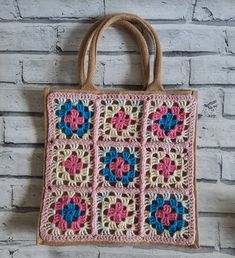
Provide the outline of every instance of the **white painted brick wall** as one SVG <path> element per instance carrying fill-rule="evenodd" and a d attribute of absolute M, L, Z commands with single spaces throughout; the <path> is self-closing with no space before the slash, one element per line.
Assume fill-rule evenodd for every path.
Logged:
<path fill-rule="evenodd" d="M 210 56 L 204 57 L 201 56 L 199 57 L 192 58 L 191 63 L 191 76 L 190 83 L 194 85 L 200 84 L 198 85 L 209 84 L 213 85 L 222 84 L 234 84 L 235 82 L 235 74 L 234 69 L 235 57 L 233 56 Z"/>
<path fill-rule="evenodd" d="M 223 153 L 222 158 L 222 179 L 227 180 L 235 180 L 235 153 L 233 152 L 231 153 Z"/>
<path fill-rule="evenodd" d="M 20 79 L 20 69 L 19 56 L 15 55 L 10 55 L 0 54 L 0 68 L 1 66 L 0 73 L 0 82 L 3 82 L 16 83 L 17 80 Z"/>
<path fill-rule="evenodd" d="M 1 0 L 0 3 L 1 6 L 0 11 L 0 19 L 15 19 L 17 15 L 16 12 L 15 6 L 14 4 L 14 0 L 4 1 L 6 0 Z"/>
<path fill-rule="evenodd" d="M 235 91 L 233 90 L 225 90 L 224 95 L 224 115 L 228 115 L 231 116 L 235 115 Z"/>
<path fill-rule="evenodd" d="M 7 209 L 11 207 L 12 199 L 12 188 L 10 184 L 9 185 L 9 180 L 4 178 L 5 179 L 1 179 L 0 184 L 1 193 L 0 204 L 0 209 L 4 208 Z"/>
<path fill-rule="evenodd" d="M 219 178 L 221 169 L 221 156 L 219 153 L 215 152 L 208 152 L 208 151 L 204 149 L 199 149 L 197 155 L 197 178 L 200 179 L 212 180 L 216 180 Z"/>
<path fill-rule="evenodd" d="M 85 19 L 102 15 L 104 14 L 104 8 L 102 0 L 91 0 L 93 1 L 86 0 L 77 2 L 76 0 L 65 1 L 61 0 L 50 0 L 50 3 L 46 0 L 42 0 L 38 1 L 37 0 L 33 0 L 29 2 L 26 0 L 19 0 L 18 3 L 21 17 L 26 18 L 32 18 L 36 17 L 36 18 L 40 17 L 42 18 L 46 17 L 53 18 L 85 18 Z"/>
<path fill-rule="evenodd" d="M 198 145 L 201 147 L 221 147 L 230 148 L 234 147 L 234 143 L 233 139 L 235 139 L 235 125 L 234 120 L 229 120 L 224 118 L 220 119 L 219 118 L 215 119 L 217 120 L 208 118 L 207 120 L 199 120 L 198 123 Z"/>
<path fill-rule="evenodd" d="M 228 219 L 225 221 L 224 219 L 223 221 L 219 223 L 220 232 L 220 236 L 222 240 L 221 243 L 221 247 L 224 248 L 234 248 L 235 246 L 235 219 Z"/>
<path fill-rule="evenodd" d="M 0 165 L 1 175 L 10 176 L 26 176 L 41 177 L 42 175 L 43 149 L 41 148 L 34 148 L 30 147 L 26 148 L 18 147 L 20 148 L 6 147 L 0 147 L 0 157 L 1 161 Z"/>
<path fill-rule="evenodd" d="M 217 184 L 201 182 L 199 183 L 198 184 L 198 199 L 199 207 L 198 207 L 200 212 L 222 213 L 234 213 L 235 211 L 235 201 L 234 197 L 235 191 L 235 187 L 232 185 L 228 185 L 224 186 L 224 184 L 220 183 L 215 183 Z"/>
<path fill-rule="evenodd" d="M 18 51 L 22 50 L 35 51 L 48 51 L 53 50 L 56 39 L 56 28 L 52 26 L 40 24 L 35 24 L 37 25 L 32 24 L 28 24 L 13 22 L 15 23 L 4 23 L 0 24 L 0 35 L 1 39 L 0 46 L 0 51 Z"/>
<path fill-rule="evenodd" d="M 25 208 L 30 207 L 35 208 L 39 208 L 40 204 L 41 196 L 42 180 L 33 178 L 34 179 L 28 179 L 14 180 L 13 182 L 9 182 L 12 186 L 12 206 L 15 207 L 20 207 Z"/>
<path fill-rule="evenodd" d="M 113 258 L 117 257 L 138 258 L 146 257 L 153 258 L 167 257 L 180 258 L 227 258 L 234 257 L 235 253 L 235 111 L 235 29 L 234 24 L 235 0 L 149 0 L 118 0 L 94 0 L 88 1 L 64 0 L 0 0 L 0 197 L 0 257 L 8 258 L 43 257 L 47 258 L 62 257 Z M 43 114 L 43 87 L 77 87 L 77 52 L 85 32 L 99 16 L 125 11 L 135 13 L 148 20 L 159 34 L 163 49 L 164 85 L 168 88 L 193 88 L 199 91 L 198 149 L 197 164 L 198 198 L 200 250 L 189 250 L 161 247 L 104 247 L 97 246 L 57 247 L 35 246 L 35 235 L 41 196 L 44 133 Z M 98 49 L 96 84 L 102 87 L 122 87 L 130 89 L 132 84 L 136 90 L 142 81 L 142 75 L 140 71 L 140 58 L 136 44 L 123 29 L 110 28 L 104 35 Z"/>
<path fill-rule="evenodd" d="M 222 100 L 223 94 L 219 88 L 214 87 L 210 88 L 208 87 L 198 88 L 199 102 L 198 113 L 200 118 L 207 117 L 220 117 L 222 112 Z"/>
<path fill-rule="evenodd" d="M 113 0 L 106 1 L 106 12 L 108 13 L 129 12 L 134 13 L 146 19 L 161 20 L 183 20 L 187 18 L 193 1 L 189 0 L 170 0 L 160 1 L 150 0 L 146 2 L 141 0 L 129 1 L 121 0 L 117 1 Z"/>
<path fill-rule="evenodd" d="M 223 0 L 223 1 L 222 5 L 220 0 L 198 0 L 196 5 L 195 8 L 195 12 L 193 18 L 194 20 L 201 21 L 228 21 L 235 18 L 234 17 L 235 8 L 234 1 L 232 0 Z"/>
<path fill-rule="evenodd" d="M 37 212 L 29 212 L 25 213 L 21 212 L 17 213 L 17 216 L 14 216 L 16 212 L 12 211 L 4 211 L 0 213 L 0 241 L 9 241 L 7 240 L 13 241 L 11 240 L 18 241 L 32 241 L 35 237 L 35 227 L 37 224 L 36 219 L 39 215 L 39 213 Z M 25 229 L 22 229 L 21 225 L 24 225 Z"/>
<path fill-rule="evenodd" d="M 32 89 L 6 89 L 2 88 L 1 90 L 0 99 L 0 108 L 1 112 L 5 112 L 9 111 L 14 112 L 32 112 L 36 113 L 39 112 L 43 112 L 43 91 L 36 88 Z"/>
<path fill-rule="evenodd" d="M 43 118 L 39 117 L 35 117 L 25 116 L 21 117 L 17 116 L 10 116 L 4 118 L 5 126 L 6 130 L 4 135 L 5 137 L 4 139 L 5 143 L 43 143 L 44 141 L 44 127 Z"/>
<path fill-rule="evenodd" d="M 2 117 L 0 117 L 0 143 L 3 143 L 4 139 L 4 122 Z"/>
<path fill-rule="evenodd" d="M 196 51 L 203 52 L 225 52 L 225 39 L 224 41 L 225 34 L 223 29 L 212 26 L 207 26 L 207 27 L 199 25 L 168 25 L 163 25 L 159 26 L 154 24 L 153 27 L 159 34 L 161 38 L 161 42 L 163 46 L 163 51 L 167 51 L 198 52 Z M 197 40 L 202 39 L 204 40 Z"/>
<path fill-rule="evenodd" d="M 75 258 L 73 257 L 80 258 L 84 258 L 82 257 L 91 258 L 97 258 L 99 254 L 99 252 L 98 248 L 89 246 L 90 247 L 86 246 L 73 247 L 75 246 L 67 247 L 56 247 L 38 246 L 28 245 L 30 244 L 26 245 L 20 246 L 19 245 L 13 246 L 10 247 L 13 252 L 14 252 L 14 256 L 12 257 L 21 258 L 30 257 L 39 258 L 43 257 L 44 258 L 58 257 Z"/>
<path fill-rule="evenodd" d="M 235 31 L 233 27 L 227 29 L 226 29 L 225 33 L 226 31 L 227 41 L 227 51 L 234 54 L 235 52 Z"/>
<path fill-rule="evenodd" d="M 35 83 L 68 84 L 74 84 L 78 83 L 77 76 L 77 55 L 69 56 L 71 55 L 65 56 L 48 55 L 34 56 L 30 56 L 24 57 L 23 62 L 23 79 L 25 83 Z M 97 84 L 101 84 L 103 81 L 103 65 L 99 64 L 101 65 L 97 65 L 97 72 L 95 77 Z"/>

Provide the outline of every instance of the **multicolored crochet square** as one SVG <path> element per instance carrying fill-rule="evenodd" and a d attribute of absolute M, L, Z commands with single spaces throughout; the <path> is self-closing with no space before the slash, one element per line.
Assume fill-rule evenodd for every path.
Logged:
<path fill-rule="evenodd" d="M 195 188 L 195 161 L 194 157 L 196 116 L 197 101 L 193 95 L 177 95 L 149 93 L 122 94 L 102 93 L 79 93 L 54 90 L 46 94 L 47 135 L 46 144 L 46 159 L 43 202 L 40 219 L 39 235 L 41 242 L 53 244 L 57 243 L 69 244 L 83 242 L 111 242 L 136 244 L 149 243 L 169 244 L 184 246 L 193 246 L 197 241 L 196 197 Z"/>

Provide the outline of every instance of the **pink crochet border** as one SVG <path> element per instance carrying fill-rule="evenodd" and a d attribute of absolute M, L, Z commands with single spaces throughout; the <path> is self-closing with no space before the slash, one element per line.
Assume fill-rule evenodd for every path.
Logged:
<path fill-rule="evenodd" d="M 195 242 L 196 232 L 196 222 L 195 215 L 196 211 L 195 207 L 196 203 L 195 197 L 194 176 L 194 144 L 196 117 L 196 110 L 197 100 L 191 95 L 185 95 L 149 94 L 141 94 L 135 93 L 131 94 L 125 93 L 117 94 L 107 93 L 90 93 L 60 92 L 55 91 L 48 94 L 47 99 L 48 125 L 48 138 L 46 154 L 46 164 L 45 177 L 44 196 L 40 220 L 39 236 L 45 241 L 53 243 L 76 242 L 102 242 L 137 243 L 144 243 L 148 242 L 157 243 L 177 245 L 191 245 Z M 140 188 L 132 189 L 105 187 L 101 187 L 97 188 L 97 183 L 96 179 L 98 174 L 98 146 L 130 146 L 130 143 L 126 142 L 119 143 L 110 141 L 106 142 L 102 141 L 98 141 L 98 128 L 100 101 L 107 98 L 116 99 L 121 98 L 127 100 L 142 100 L 144 104 L 144 113 L 142 118 L 145 122 L 148 115 L 149 105 L 149 100 L 154 100 L 156 99 L 178 101 L 183 100 L 190 101 L 191 105 L 189 128 L 189 135 L 187 141 L 183 143 L 165 143 L 161 142 L 151 143 L 147 143 L 145 135 L 146 131 L 146 123 L 142 123 L 141 130 L 141 142 L 132 142 L 131 146 L 140 148 L 141 154 Z M 52 171 L 51 167 L 52 159 L 52 152 L 54 145 L 65 142 L 69 143 L 71 141 L 84 145 L 90 145 L 94 144 L 94 170 L 92 187 L 78 187 L 78 192 L 85 192 L 90 193 L 92 201 L 92 219 L 91 223 L 92 227 L 92 234 L 85 236 L 74 236 L 71 240 L 71 236 L 64 236 L 57 237 L 47 234 L 46 226 L 49 212 L 50 194 L 55 190 L 60 190 L 65 191 L 74 190 L 74 187 L 64 185 L 62 186 L 56 186 L 51 184 L 51 179 Z M 149 236 L 144 233 L 144 202 L 145 194 L 150 193 L 163 193 L 167 191 L 170 193 L 181 193 L 190 197 L 189 214 L 190 218 L 189 225 L 190 231 L 188 239 L 182 239 L 176 241 L 172 238 L 165 239 L 161 236 Z M 135 193 L 140 195 L 140 200 L 139 204 L 140 208 L 139 224 L 140 230 L 138 235 L 132 237 L 122 236 L 106 236 L 98 235 L 96 228 L 97 213 L 96 208 L 97 200 L 96 196 L 98 192 L 102 192 L 107 191 L 126 193 Z M 187 189 L 167 189 L 161 188 L 151 189 L 145 189 L 145 182 L 144 178 L 145 174 L 145 156 L 146 148 L 157 147 L 168 148 L 175 147 L 176 145 L 184 147 L 188 150 L 188 162 L 189 183 Z M 89 140 L 84 140 L 80 139 L 72 140 L 56 139 L 55 134 L 55 113 L 53 109 L 53 101 L 58 98 L 74 99 L 87 98 L 95 102 L 95 113 L 93 131 L 93 139 Z"/>

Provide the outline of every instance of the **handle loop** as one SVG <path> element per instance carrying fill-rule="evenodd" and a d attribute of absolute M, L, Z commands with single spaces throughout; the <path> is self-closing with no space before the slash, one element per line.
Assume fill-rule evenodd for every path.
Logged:
<path fill-rule="evenodd" d="M 139 47 L 142 59 L 142 63 L 144 75 L 144 88 L 146 88 L 149 82 L 149 53 L 147 44 L 144 38 L 141 33 L 135 26 L 128 22 L 124 20 L 119 20 L 121 21 L 117 21 L 112 24 L 114 26 L 122 27 L 130 32 L 132 37 L 138 42 Z M 81 43 L 78 58 L 78 76 L 79 84 L 81 85 L 81 89 L 88 89 L 87 83 L 86 85 L 85 83 L 86 79 L 85 72 L 85 58 L 88 46 L 92 38 L 97 30 L 103 26 L 104 26 L 107 21 L 107 18 L 98 21 L 92 25 L 85 35 Z M 94 85 L 90 84 L 89 86 L 89 90 L 96 90 L 96 87 Z"/>
<path fill-rule="evenodd" d="M 160 46 L 160 42 L 158 37 L 152 27 L 145 21 L 138 16 L 126 13 L 121 13 L 123 14 L 118 14 L 110 17 L 105 20 L 99 27 L 96 31 L 91 42 L 88 63 L 88 76 L 86 81 L 83 85 L 83 89 L 95 89 L 94 80 L 94 76 L 96 65 L 96 59 L 97 45 L 100 38 L 102 34 L 105 30 L 107 28 L 116 22 L 121 21 L 125 21 L 132 22 L 136 23 L 145 29 L 148 33 L 151 38 L 154 48 L 154 54 L 155 54 L 154 58 L 153 81 L 148 85 L 147 90 L 163 91 L 162 82 L 162 78 L 161 74 L 162 70 L 162 54 Z M 140 41 L 138 37 L 137 42 Z"/>

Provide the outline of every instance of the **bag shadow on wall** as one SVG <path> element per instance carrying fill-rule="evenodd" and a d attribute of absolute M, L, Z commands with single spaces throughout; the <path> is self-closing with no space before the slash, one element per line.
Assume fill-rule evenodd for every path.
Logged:
<path fill-rule="evenodd" d="M 43 155 L 43 135 L 44 133 L 42 112 L 35 112 L 35 104 L 32 99 L 32 94 L 37 95 L 40 100 L 38 103 L 42 101 L 41 95 L 42 91 L 37 90 L 32 92 L 29 94 L 24 94 L 25 100 L 28 106 L 28 110 L 34 110 L 27 118 L 29 117 L 28 124 L 24 124 L 27 128 L 24 130 L 27 132 L 25 136 L 19 136 L 25 146 L 20 147 L 16 146 L 10 154 L 9 152 L 9 162 L 14 163 L 14 166 L 17 171 L 17 178 L 12 180 L 11 184 L 12 198 L 11 202 L 12 208 L 12 212 L 8 212 L 10 216 L 6 217 L 2 230 L 5 231 L 5 240 L 7 240 L 13 245 L 8 247 L 14 251 L 14 244 L 25 243 L 35 243 L 37 222 L 39 213 L 39 209 L 41 197 L 42 181 Z"/>

